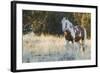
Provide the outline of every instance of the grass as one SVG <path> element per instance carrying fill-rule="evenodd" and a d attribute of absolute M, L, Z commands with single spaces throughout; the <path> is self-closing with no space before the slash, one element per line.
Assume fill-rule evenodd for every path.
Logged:
<path fill-rule="evenodd" d="M 59 37 L 50 35 L 43 36 L 45 35 L 37 36 L 33 33 L 31 31 L 31 33 L 24 35 L 23 36 L 23 53 L 22 60 L 24 63 L 29 62 L 43 62 L 52 61 L 56 61 L 71 60 L 81 60 L 90 59 L 90 48 L 91 44 L 90 44 L 90 40 L 86 42 L 89 43 L 88 45 L 88 49 L 86 49 L 86 52 L 85 50 L 84 54 L 81 53 L 83 53 L 79 46 L 78 42 L 77 44 L 76 42 L 75 44 L 77 48 L 75 49 L 74 50 L 72 44 L 67 44 L 66 46 L 65 42 L 65 38 L 62 36 Z"/>

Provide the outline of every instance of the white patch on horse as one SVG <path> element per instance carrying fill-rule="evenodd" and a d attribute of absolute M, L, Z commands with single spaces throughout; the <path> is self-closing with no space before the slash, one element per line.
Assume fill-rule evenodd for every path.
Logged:
<path fill-rule="evenodd" d="M 79 32 L 79 36 L 81 37 L 81 32 Z"/>
<path fill-rule="evenodd" d="M 71 32 L 71 36 L 72 36 L 74 40 L 75 36 L 75 32 L 73 26 L 73 25 L 69 20 L 64 17 L 63 18 L 61 22 L 62 24 L 62 30 L 63 32 L 67 30 L 69 30 Z M 66 26 L 67 26 L 67 27 L 66 28 Z"/>

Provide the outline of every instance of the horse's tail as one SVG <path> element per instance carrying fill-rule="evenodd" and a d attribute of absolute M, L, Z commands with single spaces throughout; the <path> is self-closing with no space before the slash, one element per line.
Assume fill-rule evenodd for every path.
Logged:
<path fill-rule="evenodd" d="M 84 51 L 86 47 L 86 43 L 87 35 L 86 29 L 84 27 L 84 35 L 83 46 L 83 51 Z"/>

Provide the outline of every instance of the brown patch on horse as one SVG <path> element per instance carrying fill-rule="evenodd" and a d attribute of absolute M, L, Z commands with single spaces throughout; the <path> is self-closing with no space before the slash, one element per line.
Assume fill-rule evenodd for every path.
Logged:
<path fill-rule="evenodd" d="M 75 40 L 75 42 L 79 42 L 79 40 L 84 40 L 84 34 L 85 36 L 84 31 L 84 30 L 81 26 L 77 26 L 77 30 L 78 29 L 75 34 L 75 38 L 74 40 L 73 38 L 70 31 L 66 30 L 64 33 L 65 39 L 69 41 L 70 41 L 74 42 L 72 41 Z M 81 34 L 81 36 L 78 35 Z"/>
<path fill-rule="evenodd" d="M 71 35 L 70 31 L 67 31 L 67 29 L 64 33 L 65 39 L 69 41 L 73 41 L 73 39 Z"/>
<path fill-rule="evenodd" d="M 64 32 L 64 36 L 67 36 L 69 34 L 66 32 Z"/>

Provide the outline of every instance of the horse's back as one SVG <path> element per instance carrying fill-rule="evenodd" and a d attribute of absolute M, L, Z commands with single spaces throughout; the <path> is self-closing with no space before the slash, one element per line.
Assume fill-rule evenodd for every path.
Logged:
<path fill-rule="evenodd" d="M 79 25 L 74 27 L 77 27 L 75 28 L 76 32 L 75 37 L 76 35 L 76 39 L 80 39 L 84 40 L 84 34 L 85 36 L 84 32 L 84 28 L 81 26 Z"/>

